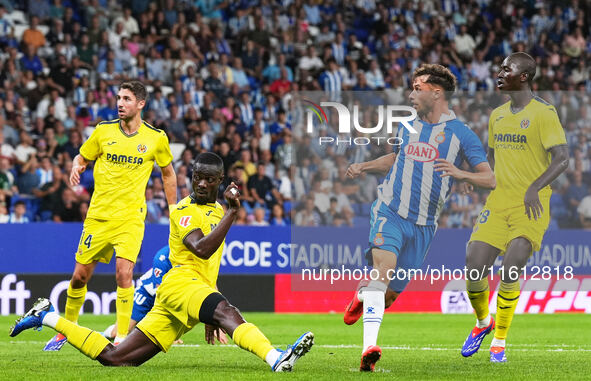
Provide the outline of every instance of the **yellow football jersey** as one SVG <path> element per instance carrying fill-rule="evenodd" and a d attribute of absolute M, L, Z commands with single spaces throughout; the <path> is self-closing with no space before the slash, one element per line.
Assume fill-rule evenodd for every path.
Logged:
<path fill-rule="evenodd" d="M 547 169 L 551 161 L 551 156 L 548 150 L 554 146 L 567 144 L 564 131 L 554 107 L 539 97 L 534 97 L 527 106 L 517 113 L 513 113 L 510 108 L 510 101 L 492 111 L 489 121 L 489 132 L 488 141 L 489 147 L 494 149 L 495 165 L 494 171 L 497 185 L 490 195 L 488 201 L 489 206 L 496 209 L 503 209 L 523 205 L 525 194 L 530 185 Z M 550 197 L 552 189 L 548 186 L 541 190 L 539 194 L 541 198 Z"/>
<path fill-rule="evenodd" d="M 199 258 L 194 254 L 184 245 L 183 241 L 188 234 L 197 229 L 201 230 L 204 236 L 208 235 L 220 221 L 224 214 L 224 209 L 218 202 L 205 204 L 198 204 L 189 196 L 180 201 L 170 215 L 170 234 L 169 238 L 170 254 L 169 258 L 173 267 L 178 266 L 186 266 L 197 272 L 204 282 L 215 289 L 225 240 L 221 244 L 213 255 L 207 260 Z"/>
<path fill-rule="evenodd" d="M 161 168 L 169 165 L 173 158 L 165 131 L 156 129 L 143 121 L 138 131 L 131 135 L 125 134 L 120 125 L 119 119 L 99 123 L 89 138 L 80 148 L 80 153 L 86 160 L 95 161 L 93 176 L 94 176 L 95 186 L 87 216 L 91 218 L 111 220 L 123 220 L 145 215 L 146 211 L 145 198 L 145 189 L 153 169 L 155 161 Z"/>

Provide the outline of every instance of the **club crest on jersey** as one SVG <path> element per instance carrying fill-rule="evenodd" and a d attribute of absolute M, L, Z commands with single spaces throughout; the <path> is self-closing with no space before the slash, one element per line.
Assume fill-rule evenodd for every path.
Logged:
<path fill-rule="evenodd" d="M 377 233 L 373 241 L 375 245 L 380 246 L 384 244 L 384 239 L 381 233 Z"/>
<path fill-rule="evenodd" d="M 441 132 L 435 136 L 434 141 L 439 144 L 440 144 L 444 143 L 446 139 L 445 134 L 443 131 Z"/>
<path fill-rule="evenodd" d="M 439 157 L 439 151 L 433 146 L 427 143 L 423 142 L 413 142 L 408 144 L 405 148 L 405 154 L 410 158 L 416 161 L 425 162 L 429 162 L 433 161 Z"/>
<path fill-rule="evenodd" d="M 179 221 L 179 225 L 186 228 L 188 226 L 189 226 L 192 216 L 182 216 Z"/>
<path fill-rule="evenodd" d="M 139 144 L 137 147 L 138 152 L 140 153 L 144 153 L 148 150 L 147 149 L 146 145 L 142 144 Z"/>
<path fill-rule="evenodd" d="M 154 274 L 157 278 L 158 277 L 162 274 L 162 270 L 158 268 L 154 268 Z"/>
<path fill-rule="evenodd" d="M 526 129 L 528 128 L 530 124 L 530 120 L 529 119 L 525 119 L 521 121 L 520 126 L 522 129 Z"/>

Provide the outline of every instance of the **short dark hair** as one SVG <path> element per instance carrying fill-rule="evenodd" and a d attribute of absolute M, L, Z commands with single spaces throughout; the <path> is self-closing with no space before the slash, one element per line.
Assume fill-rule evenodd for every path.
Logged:
<path fill-rule="evenodd" d="M 214 165 L 219 167 L 223 169 L 223 161 L 217 154 L 210 152 L 203 152 L 205 153 L 200 153 L 196 158 L 194 162 L 194 168 L 198 165 L 196 164 Z"/>
<path fill-rule="evenodd" d="M 451 72 L 448 68 L 438 64 L 423 64 L 416 68 L 413 74 L 413 80 L 418 77 L 425 75 L 429 75 L 429 78 L 424 82 L 437 85 L 442 87 L 445 91 L 446 99 L 448 99 L 455 90 L 457 81 L 455 76 Z"/>
<path fill-rule="evenodd" d="M 146 88 L 142 82 L 136 80 L 132 80 L 130 81 L 126 81 L 120 84 L 119 88 L 122 89 L 126 89 L 132 92 L 138 101 L 143 100 L 144 102 L 147 98 L 147 92 Z"/>
<path fill-rule="evenodd" d="M 531 86 L 536 73 L 536 62 L 534 58 L 528 54 L 524 52 L 518 52 L 512 53 L 509 57 L 509 59 L 513 60 L 517 65 L 521 73 L 520 74 L 524 73 L 528 73 L 528 84 Z"/>

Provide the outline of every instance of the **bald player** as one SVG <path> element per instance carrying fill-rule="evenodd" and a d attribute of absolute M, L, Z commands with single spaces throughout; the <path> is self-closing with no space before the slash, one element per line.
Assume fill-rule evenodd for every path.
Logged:
<path fill-rule="evenodd" d="M 505 348 L 507 335 L 520 294 L 519 277 L 533 251 L 539 250 L 550 219 L 549 202 L 552 191 L 550 185 L 568 166 L 569 154 L 565 135 L 556 111 L 552 105 L 532 93 L 531 86 L 536 70 L 535 60 L 526 53 L 521 52 L 510 55 L 504 60 L 498 73 L 497 86 L 504 93 L 510 95 L 510 101 L 495 109 L 490 115 L 489 124 L 488 159 L 494 170 L 497 182 L 477 220 L 467 248 L 466 263 L 469 275 L 473 271 L 474 276 L 467 279 L 468 295 L 477 317 L 477 323 L 465 341 L 461 352 L 466 358 L 477 352 L 484 337 L 496 327 L 490 350 L 490 362 L 506 362 Z M 501 279 L 497 300 L 496 324 L 489 312 L 489 297 L 488 270 L 500 254 L 504 254 L 500 275 Z"/>

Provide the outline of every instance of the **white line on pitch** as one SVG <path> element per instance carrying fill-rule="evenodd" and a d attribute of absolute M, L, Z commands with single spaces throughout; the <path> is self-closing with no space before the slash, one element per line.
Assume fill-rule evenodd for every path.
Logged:
<path fill-rule="evenodd" d="M 535 351 L 558 352 L 591 352 L 590 345 L 576 345 L 560 344 L 539 346 L 534 344 L 509 344 L 508 350 L 513 351 Z M 460 351 L 459 347 L 422 347 L 400 346 L 381 346 L 381 349 L 386 350 L 424 351 Z M 361 349 L 362 345 L 353 345 L 341 344 L 337 345 L 323 344 L 319 344 L 314 346 L 318 348 L 337 349 Z M 46 344 L 46 341 L 28 341 L 22 340 L 18 341 L 0 342 L 0 345 L 5 344 L 30 344 L 37 345 Z M 212 346 L 205 344 L 174 344 L 173 347 L 186 348 L 196 348 L 203 347 L 208 348 Z M 218 344 L 214 347 L 225 348 L 239 348 L 232 344 L 222 345 Z M 285 347 L 286 343 L 282 345 L 275 345 L 278 347 Z M 520 347 L 528 347 L 526 348 L 518 348 Z"/>

